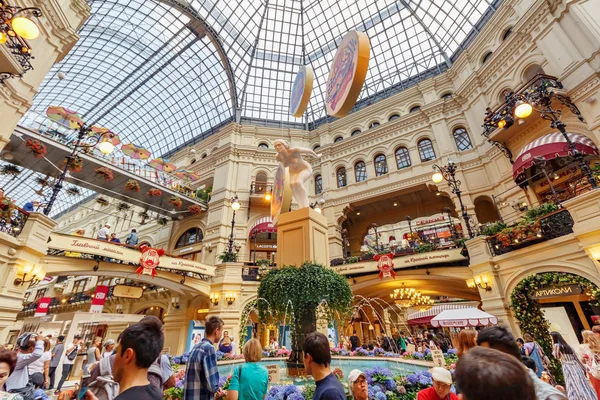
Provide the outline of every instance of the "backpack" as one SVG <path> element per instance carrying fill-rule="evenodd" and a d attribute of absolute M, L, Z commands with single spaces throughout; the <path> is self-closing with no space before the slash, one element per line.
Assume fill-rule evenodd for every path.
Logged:
<path fill-rule="evenodd" d="M 72 361 L 76 358 L 78 351 L 78 345 L 75 345 L 72 351 L 68 354 L 67 355 L 68 360 Z"/>
<path fill-rule="evenodd" d="M 100 372 L 100 376 L 93 382 L 89 384 L 88 390 L 94 394 L 99 400 L 112 400 L 118 396 L 119 392 L 119 384 L 113 380 L 111 362 L 111 357 L 104 357 L 99 362 L 97 366 Z"/>

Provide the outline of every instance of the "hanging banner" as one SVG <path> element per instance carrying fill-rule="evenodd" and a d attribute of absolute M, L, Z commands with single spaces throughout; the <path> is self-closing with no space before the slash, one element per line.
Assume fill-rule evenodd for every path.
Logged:
<path fill-rule="evenodd" d="M 93 313 L 101 313 L 103 309 L 108 293 L 109 287 L 100 285 L 101 286 L 97 286 L 91 303 L 90 312 Z"/>
<path fill-rule="evenodd" d="M 394 265 L 393 261 L 392 261 L 394 257 L 394 253 L 390 253 L 388 254 L 377 254 L 372 258 L 378 262 L 377 267 L 380 272 L 379 276 L 381 280 L 385 277 L 391 277 L 395 279 Z"/>
<path fill-rule="evenodd" d="M 34 316 L 37 317 L 46 315 L 48 311 L 52 298 L 48 297 L 42 297 L 44 298 L 40 298 L 37 309 L 36 310 Z"/>

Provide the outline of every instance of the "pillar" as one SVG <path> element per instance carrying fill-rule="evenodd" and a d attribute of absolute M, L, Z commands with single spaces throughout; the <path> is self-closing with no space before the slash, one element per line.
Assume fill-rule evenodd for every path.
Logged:
<path fill-rule="evenodd" d="M 306 261 L 313 261 L 326 266 L 329 265 L 329 252 L 328 237 L 327 218 L 308 207 L 279 215 L 277 226 L 278 231 L 277 244 L 278 249 L 277 256 L 277 266 L 290 265 L 294 265 L 299 266 Z"/>

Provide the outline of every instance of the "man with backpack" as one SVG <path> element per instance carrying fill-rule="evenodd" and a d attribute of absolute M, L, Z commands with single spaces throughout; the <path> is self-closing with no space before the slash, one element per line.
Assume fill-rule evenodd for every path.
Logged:
<path fill-rule="evenodd" d="M 33 387 L 28 388 L 29 376 L 28 365 L 32 363 L 41 357 L 44 351 L 44 341 L 34 333 L 28 332 L 24 332 L 17 340 L 16 344 L 18 349 L 16 366 L 14 370 L 7 379 L 5 385 L 7 391 L 11 393 L 26 393 L 26 391 L 33 392 Z"/>
<path fill-rule="evenodd" d="M 119 335 L 118 344 L 115 354 L 101 359 L 97 366 L 91 370 L 90 384 L 85 399 L 90 400 L 162 400 L 163 373 L 161 367 L 161 359 L 160 354 L 163 348 L 164 340 L 162 329 L 162 324 L 159 319 L 153 316 L 147 316 L 139 322 L 128 327 Z"/>
<path fill-rule="evenodd" d="M 76 356 L 81 349 L 81 335 L 77 334 L 74 336 L 73 343 L 68 344 L 66 347 L 65 357 L 63 363 L 62 375 L 56 390 L 54 393 L 55 395 L 59 395 L 62 387 L 65 381 L 66 381 L 70 374 L 74 364 Z"/>
<path fill-rule="evenodd" d="M 55 377 L 56 368 L 58 367 L 61 358 L 64 352 L 64 336 L 60 335 L 57 339 L 57 343 L 51 353 L 51 359 L 49 369 L 49 375 L 50 381 L 49 385 L 50 385 L 48 389 L 54 389 Z"/>

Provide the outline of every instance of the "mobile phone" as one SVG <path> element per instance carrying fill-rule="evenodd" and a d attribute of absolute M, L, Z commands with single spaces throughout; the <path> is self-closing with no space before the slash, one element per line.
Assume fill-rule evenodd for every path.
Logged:
<path fill-rule="evenodd" d="M 87 390 L 88 392 L 88 387 L 84 387 L 80 388 L 77 399 L 80 400 L 85 400 L 86 395 L 85 397 Z"/>

